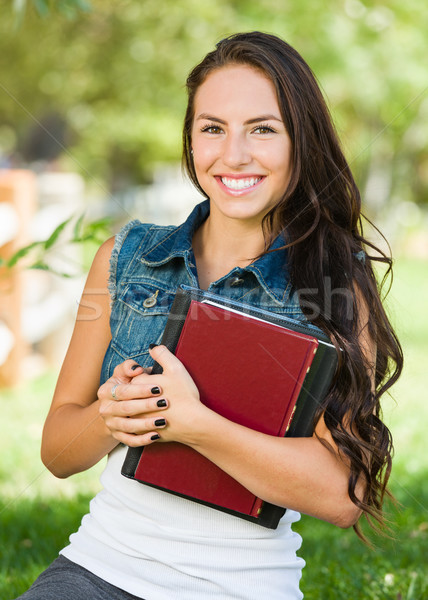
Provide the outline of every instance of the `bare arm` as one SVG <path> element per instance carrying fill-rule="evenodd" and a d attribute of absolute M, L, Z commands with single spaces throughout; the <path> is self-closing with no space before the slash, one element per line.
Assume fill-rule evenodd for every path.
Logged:
<path fill-rule="evenodd" d="M 110 300 L 107 288 L 109 261 L 114 242 L 113 238 L 102 245 L 95 258 L 88 276 L 80 304 L 73 334 L 58 380 L 51 407 L 44 426 L 41 454 L 44 463 L 57 477 L 65 477 L 89 468 L 95 464 L 118 444 L 120 437 L 120 428 L 113 417 L 121 414 L 128 403 L 114 401 L 111 391 L 114 384 L 121 384 L 123 400 L 131 400 L 141 413 L 150 413 L 162 411 L 164 407 L 158 408 L 155 399 L 145 400 L 153 395 L 150 384 L 127 386 L 135 375 L 143 373 L 143 369 L 130 359 L 116 368 L 112 377 L 99 389 L 99 380 L 103 358 L 110 340 Z M 155 431 L 154 416 L 147 421 L 148 431 L 143 443 L 150 443 L 150 429 Z"/>
<path fill-rule="evenodd" d="M 79 307 L 77 318 L 71 341 L 58 380 L 51 407 L 46 420 L 43 433 L 41 454 L 44 464 L 56 475 L 61 477 L 87 469 L 97 462 L 117 444 L 98 415 L 98 407 L 97 392 L 102 361 L 110 339 L 109 318 L 109 297 L 107 288 L 108 264 L 114 241 L 112 238 L 100 247 L 90 270 Z"/>

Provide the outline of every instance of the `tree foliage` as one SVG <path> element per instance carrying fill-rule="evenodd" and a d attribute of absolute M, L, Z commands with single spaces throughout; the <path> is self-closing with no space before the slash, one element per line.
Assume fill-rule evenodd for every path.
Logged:
<path fill-rule="evenodd" d="M 29 3 L 39 15 L 40 17 L 46 17 L 50 15 L 52 10 L 56 9 L 62 14 L 69 18 L 74 18 L 81 11 L 88 11 L 91 7 L 90 3 L 86 0 L 30 0 L 30 4 L 27 0 L 13 0 L 13 6 L 18 18 L 21 19 L 25 13 Z"/>
<path fill-rule="evenodd" d="M 220 38 L 237 31 L 259 29 L 280 35 L 298 49 L 314 70 L 327 96 L 346 153 L 363 189 L 374 207 L 387 201 L 410 200 L 421 203 L 428 201 L 428 139 L 426 57 L 428 53 L 428 14 L 422 1 L 332 0 L 328 3 L 306 0 L 299 2 L 271 0 L 162 0 L 122 0 L 118 2 L 63 0 L 54 3 L 33 0 L 22 13 L 19 27 L 14 26 L 16 15 L 10 3 L 1 3 L 0 44 L 0 153 L 19 163 L 34 159 L 34 146 L 29 143 L 36 131 L 51 135 L 51 145 L 68 165 L 88 178 L 100 177 L 117 186 L 118 182 L 147 182 L 156 163 L 178 161 L 180 154 L 181 123 L 185 104 L 184 81 L 189 70 Z M 49 125 L 54 115 L 62 125 L 56 128 Z"/>
<path fill-rule="evenodd" d="M 0 257 L 0 277 L 7 277 L 10 271 L 18 265 L 24 264 L 26 268 L 48 271 L 64 277 L 80 275 L 80 270 L 73 273 L 63 270 L 59 271 L 51 265 L 50 257 L 57 252 L 67 250 L 72 244 L 85 245 L 89 244 L 93 247 L 98 247 L 111 233 L 111 219 L 107 217 L 90 221 L 86 220 L 84 214 L 68 218 L 59 224 L 46 239 L 34 241 L 29 244 L 18 249 L 8 258 Z"/>

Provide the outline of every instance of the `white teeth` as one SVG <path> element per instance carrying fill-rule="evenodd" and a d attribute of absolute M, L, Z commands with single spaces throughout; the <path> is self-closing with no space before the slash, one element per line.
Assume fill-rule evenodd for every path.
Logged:
<path fill-rule="evenodd" d="M 262 179 L 262 177 L 241 178 L 239 179 L 222 177 L 221 180 L 224 185 L 229 188 L 235 190 L 241 190 L 252 187 Z"/>

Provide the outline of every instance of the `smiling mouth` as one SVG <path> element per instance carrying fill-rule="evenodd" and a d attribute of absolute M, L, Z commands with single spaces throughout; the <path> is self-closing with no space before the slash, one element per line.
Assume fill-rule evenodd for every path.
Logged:
<path fill-rule="evenodd" d="M 238 191 L 249 189 L 253 187 L 259 183 L 264 177 L 259 177 L 237 178 L 220 177 L 222 184 L 226 187 L 231 190 Z"/>

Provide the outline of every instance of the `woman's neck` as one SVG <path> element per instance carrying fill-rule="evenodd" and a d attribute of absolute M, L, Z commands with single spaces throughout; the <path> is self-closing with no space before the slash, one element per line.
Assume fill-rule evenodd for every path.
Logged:
<path fill-rule="evenodd" d="M 264 249 L 264 239 L 261 226 L 251 228 L 237 221 L 229 220 L 220 224 L 215 223 L 210 215 L 208 218 L 195 233 L 193 240 L 193 246 L 200 288 L 206 289 L 210 283 L 219 279 L 235 267 L 244 267 L 250 264 Z"/>

